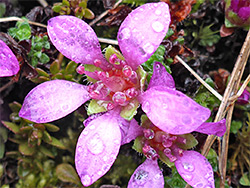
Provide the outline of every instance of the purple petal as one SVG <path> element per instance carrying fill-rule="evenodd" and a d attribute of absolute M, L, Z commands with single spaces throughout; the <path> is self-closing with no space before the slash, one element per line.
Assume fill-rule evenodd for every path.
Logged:
<path fill-rule="evenodd" d="M 239 0 L 231 0 L 231 3 L 230 8 L 236 13 L 237 13 L 239 8 L 238 9 Z"/>
<path fill-rule="evenodd" d="M 210 114 L 210 109 L 203 107 L 188 97 L 184 94 L 178 91 L 165 87 L 153 87 L 144 93 L 139 96 L 139 101 L 141 102 L 143 111 L 145 112 L 153 124 L 162 130 L 168 133 L 179 135 L 180 134 L 184 134 L 189 133 L 195 130 L 204 122 L 209 118 Z"/>
<path fill-rule="evenodd" d="M 99 66 L 105 70 L 106 70 L 108 65 L 102 54 L 99 42 L 97 37 L 93 29 L 86 23 L 82 20 L 73 16 L 67 16 L 59 16 L 52 18 L 48 22 L 48 32 L 50 39 L 54 45 L 63 55 L 77 63 L 88 64 L 93 64 L 95 60 L 102 60 L 102 64 Z"/>
<path fill-rule="evenodd" d="M 165 67 L 160 63 L 159 62 L 155 62 L 154 65 L 154 71 L 148 86 L 148 89 L 155 86 L 160 86 L 164 87 L 164 86 L 175 89 L 175 83 L 172 76 L 167 72 Z"/>
<path fill-rule="evenodd" d="M 88 100 L 91 99 L 90 98 L 85 86 L 73 82 L 62 80 L 54 80 L 52 81 L 48 81 L 41 84 L 36 87 L 29 92 L 24 101 L 21 109 L 18 115 L 21 117 L 37 123 L 43 123 L 53 121 L 61 118 L 67 115 L 75 110 Z"/>
<path fill-rule="evenodd" d="M 18 73 L 19 69 L 20 69 L 18 60 L 17 59 L 9 47 L 1 40 L 0 41 L 0 77 L 3 77 L 12 76 Z"/>
<path fill-rule="evenodd" d="M 184 151 L 183 156 L 178 158 L 175 163 L 177 170 L 184 180 L 190 185 L 195 188 L 213 188 L 215 187 L 214 183 L 214 179 L 213 170 L 210 164 L 206 158 L 197 152 L 195 151 Z"/>
<path fill-rule="evenodd" d="M 142 188 L 140 187 L 147 188 L 164 188 L 164 180 L 162 172 L 159 168 L 157 161 L 157 160 L 146 159 L 146 161 L 139 166 L 135 171 L 131 177 L 128 184 L 128 188 Z"/>
<path fill-rule="evenodd" d="M 165 36 L 168 30 L 170 22 L 170 16 L 168 4 L 163 2 L 157 3 L 148 3 L 141 6 L 136 9 L 129 14 L 120 26 L 117 38 L 118 38 L 119 46 L 128 64 L 134 69 L 135 69 L 141 64 L 148 60 L 151 55 L 153 54 L 160 44 Z"/>
<path fill-rule="evenodd" d="M 84 129 L 79 138 L 77 143 L 75 159 L 76 169 L 81 179 L 82 184 L 85 186 L 89 186 L 105 174 L 110 168 L 114 162 L 119 151 L 121 140 L 121 135 L 119 127 L 116 118 L 120 115 L 111 111 L 99 117 L 90 122 L 88 126 Z"/>
<path fill-rule="evenodd" d="M 195 130 L 195 131 L 205 134 L 211 135 L 215 135 L 220 137 L 223 136 L 226 130 L 226 120 L 224 119 L 218 122 L 212 122 L 204 123 Z"/>
<path fill-rule="evenodd" d="M 143 134 L 142 130 L 144 129 L 142 127 L 138 125 L 137 121 L 134 119 L 133 119 L 130 121 L 128 121 L 124 119 L 121 117 L 119 117 L 119 125 L 121 130 L 122 138 L 121 145 L 126 144 L 133 140 L 138 136 Z"/>
<path fill-rule="evenodd" d="M 241 19 L 245 21 L 249 19 L 250 15 L 250 7 L 243 7 L 239 9 L 238 15 Z"/>

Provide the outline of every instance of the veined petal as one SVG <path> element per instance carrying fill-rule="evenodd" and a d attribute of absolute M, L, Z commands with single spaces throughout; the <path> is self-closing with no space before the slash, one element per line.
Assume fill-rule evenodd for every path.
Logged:
<path fill-rule="evenodd" d="M 175 167 L 176 165 L 177 170 L 184 180 L 190 185 L 195 188 L 205 187 L 208 188 L 213 188 L 215 187 L 214 182 L 214 177 L 213 170 L 210 164 L 206 158 L 199 153 L 195 151 L 184 151 L 183 156 L 178 158 L 175 162 Z"/>
<path fill-rule="evenodd" d="M 21 117 L 37 123 L 44 123 L 56 120 L 61 118 L 67 115 L 75 110 L 88 100 L 90 99 L 89 95 L 86 89 L 86 86 L 72 82 L 63 80 L 54 80 L 52 81 L 48 81 L 41 84 L 32 89 L 28 94 L 24 100 L 22 107 L 19 113 L 20 118 Z"/>
<path fill-rule="evenodd" d="M 146 161 L 139 166 L 135 171 L 131 177 L 128 184 L 128 188 L 164 188 L 164 180 L 162 172 L 159 168 L 157 161 L 157 160 L 146 159 Z"/>
<path fill-rule="evenodd" d="M 130 121 L 128 121 L 124 119 L 121 117 L 118 118 L 120 119 L 119 122 L 120 122 L 119 125 L 121 130 L 122 136 L 122 138 L 121 145 L 126 144 L 133 140 L 138 136 L 143 134 L 143 129 L 142 127 L 138 125 L 137 121 L 134 119 L 133 119 Z"/>
<path fill-rule="evenodd" d="M 157 62 L 155 62 L 154 65 L 154 71 L 148 86 L 148 89 L 153 87 L 156 86 L 160 86 L 165 87 L 165 86 L 170 88 L 175 89 L 175 83 L 173 77 L 167 72 L 165 68 L 161 63 Z"/>
<path fill-rule="evenodd" d="M 73 16 L 63 15 L 64 16 L 59 16 L 52 18 L 48 21 L 48 32 L 50 39 L 54 45 L 63 55 L 77 63 L 88 64 L 93 64 L 95 60 L 99 60 L 103 63 L 99 66 L 106 71 L 108 64 L 103 55 L 102 54 L 99 42 L 97 37 L 93 29 L 86 23 L 82 20 Z"/>
<path fill-rule="evenodd" d="M 114 162 L 119 151 L 121 140 L 121 135 L 119 126 L 116 118 L 118 113 L 112 113 L 115 111 L 110 111 L 99 117 L 90 122 L 86 128 L 83 131 L 80 136 L 77 143 L 75 159 L 76 169 L 81 179 L 81 181 L 84 186 L 88 186 L 90 185 L 104 175 L 110 168 Z"/>
<path fill-rule="evenodd" d="M 0 77 L 3 77 L 12 76 L 18 73 L 19 69 L 20 69 L 18 60 L 17 59 L 9 47 L 1 40 L 0 41 Z"/>
<path fill-rule="evenodd" d="M 211 135 L 215 135 L 220 137 L 223 136 L 226 131 L 226 120 L 224 119 L 218 122 L 206 122 L 200 125 L 195 131 L 198 132 L 205 134 Z"/>
<path fill-rule="evenodd" d="M 129 14 L 120 26 L 117 38 L 118 40 L 119 46 L 127 62 L 134 70 L 141 64 L 148 60 L 151 55 L 153 54 L 160 44 L 165 36 L 168 30 L 170 22 L 170 16 L 168 4 L 163 2 L 158 3 L 148 3 L 141 6 L 136 9 Z"/>
<path fill-rule="evenodd" d="M 175 90 L 171 88 L 163 87 L 153 87 L 148 90 L 142 94 L 138 97 L 140 102 L 141 102 L 143 111 L 145 112 L 153 124 L 162 130 L 168 133 L 177 135 L 189 133 L 195 130 L 204 122 L 209 118 L 210 114 L 210 110 L 200 105 L 179 91 Z"/>

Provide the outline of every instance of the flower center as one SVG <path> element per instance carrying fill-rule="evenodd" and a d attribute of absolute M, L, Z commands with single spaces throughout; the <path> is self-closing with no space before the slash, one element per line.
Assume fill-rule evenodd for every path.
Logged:
<path fill-rule="evenodd" d="M 183 151 L 182 149 L 178 147 L 178 143 L 185 144 L 186 144 L 186 139 L 178 135 L 174 135 L 166 133 L 154 126 L 148 129 L 143 129 L 144 136 L 142 140 L 143 147 L 142 150 L 144 154 L 147 158 L 154 159 L 158 158 L 159 152 L 163 152 L 166 157 L 168 157 L 170 162 L 172 162 L 176 161 L 178 156 L 182 156 L 183 155 Z"/>
<path fill-rule="evenodd" d="M 128 65 L 127 65 L 125 61 L 118 58 L 116 54 L 112 54 L 109 59 L 109 63 L 113 66 L 109 71 L 102 71 L 104 70 L 99 71 L 89 72 L 81 69 L 80 73 L 84 72 L 87 75 L 97 80 L 97 82 L 92 85 L 88 86 L 88 90 L 91 98 L 97 100 L 107 101 L 106 106 L 105 106 L 108 111 L 119 105 L 122 106 L 126 106 L 133 99 L 139 94 L 139 77 L 135 71 Z M 94 64 L 97 68 L 102 63 L 96 59 Z"/>

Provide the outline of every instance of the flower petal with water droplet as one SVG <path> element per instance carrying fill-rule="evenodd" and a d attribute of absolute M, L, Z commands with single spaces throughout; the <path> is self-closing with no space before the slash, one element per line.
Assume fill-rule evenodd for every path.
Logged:
<path fill-rule="evenodd" d="M 73 16 L 62 15 L 64 16 L 59 16 L 52 18 L 48 21 L 48 32 L 50 39 L 54 45 L 63 55 L 77 63 L 88 64 L 94 64 L 95 59 L 101 60 L 102 64 L 100 66 L 103 70 L 107 70 L 109 64 L 107 62 L 102 54 L 99 42 L 97 37 L 93 29 L 86 23 L 82 20 Z"/>
<path fill-rule="evenodd" d="M 89 95 L 86 89 L 86 86 L 72 82 L 63 80 L 54 80 L 52 81 L 48 81 L 41 84 L 32 89 L 25 98 L 21 109 L 18 115 L 21 117 L 37 123 L 44 123 L 56 120 L 61 118 L 67 115 L 75 110 L 88 100 L 90 99 Z"/>
<path fill-rule="evenodd" d="M 214 183 L 214 179 L 213 170 L 210 164 L 206 158 L 199 153 L 195 151 L 184 151 L 183 156 L 178 158 L 175 163 L 177 170 L 184 180 L 190 185 L 195 188 L 206 187 L 214 188 L 215 187 Z"/>
<path fill-rule="evenodd" d="M 168 30 L 170 22 L 170 16 L 168 4 L 163 2 L 157 3 L 148 3 L 141 6 L 136 9 L 129 14 L 120 26 L 117 38 L 119 43 L 119 46 L 126 60 L 131 67 L 135 69 L 141 64 L 147 61 L 152 54 L 153 54 L 160 44 L 165 36 Z M 141 21 L 146 19 L 146 21 Z"/>
<path fill-rule="evenodd" d="M 20 69 L 18 60 L 17 59 L 9 47 L 1 40 L 0 41 L 0 77 L 3 77 L 12 76 L 18 73 L 19 69 Z"/>
<path fill-rule="evenodd" d="M 76 150 L 75 161 L 77 171 L 79 175 L 84 186 L 88 186 L 90 185 L 104 175 L 110 168 L 114 162 L 119 151 L 121 140 L 121 136 L 120 129 L 118 125 L 117 118 L 120 114 L 113 111 L 110 111 L 101 116 L 98 117 L 90 122 L 86 128 L 83 131 L 78 139 Z"/>
<path fill-rule="evenodd" d="M 157 160 L 146 159 L 146 161 L 139 166 L 135 171 L 131 177 L 128 184 L 128 188 L 164 188 L 164 180 L 162 172 L 159 168 L 157 161 Z"/>
<path fill-rule="evenodd" d="M 210 122 L 204 123 L 195 130 L 197 132 L 199 132 L 205 134 L 211 135 L 215 135 L 220 137 L 223 136 L 226 131 L 226 120 L 224 119 L 218 122 Z"/>
<path fill-rule="evenodd" d="M 210 114 L 210 110 L 200 105 L 179 91 L 173 90 L 172 88 L 164 87 L 153 87 L 148 90 L 139 96 L 138 98 L 142 105 L 142 109 L 147 115 L 153 124 L 165 132 L 178 135 L 183 134 L 189 133 L 195 130 L 204 122 L 209 118 Z"/>
<path fill-rule="evenodd" d="M 167 72 L 165 67 L 160 63 L 155 61 L 153 69 L 154 68 L 153 74 L 149 83 L 148 88 L 148 89 L 155 86 L 159 86 L 166 87 L 164 86 L 175 89 L 175 83 L 173 77 Z"/>

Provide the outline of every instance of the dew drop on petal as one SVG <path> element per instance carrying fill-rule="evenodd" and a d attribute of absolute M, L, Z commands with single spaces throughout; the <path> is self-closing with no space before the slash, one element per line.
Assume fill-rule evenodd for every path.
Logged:
<path fill-rule="evenodd" d="M 191 164 L 186 162 L 184 163 L 183 164 L 183 168 L 187 171 L 191 172 L 194 171 L 195 167 Z"/>
<path fill-rule="evenodd" d="M 185 180 L 189 181 L 194 177 L 192 175 L 184 174 L 186 175 L 182 175 Z"/>
<path fill-rule="evenodd" d="M 199 183 L 194 186 L 196 188 L 202 188 L 203 187 L 203 183 Z"/>
<path fill-rule="evenodd" d="M 92 138 L 91 137 L 89 141 L 88 139 L 87 146 L 87 147 L 91 153 L 96 155 L 101 153 L 104 149 L 104 147 L 105 147 L 103 142 L 98 134 L 95 134 Z"/>
<path fill-rule="evenodd" d="M 157 9 L 155 12 L 156 15 L 160 15 L 162 13 L 160 9 Z"/>
<path fill-rule="evenodd" d="M 119 38 L 123 40 L 124 39 L 126 39 L 130 38 L 131 32 L 129 28 L 126 28 L 122 29 L 119 35 Z"/>
<path fill-rule="evenodd" d="M 154 51 L 154 46 L 150 43 L 149 42 L 147 43 L 143 46 L 144 51 L 149 54 L 153 53 Z"/>
<path fill-rule="evenodd" d="M 150 106 L 149 102 L 145 102 L 143 106 L 143 110 L 145 113 L 149 113 L 151 109 Z"/>
<path fill-rule="evenodd" d="M 83 185 L 87 186 L 91 184 L 91 180 L 92 181 L 90 176 L 89 175 L 85 175 L 81 177 L 81 181 L 83 184 Z"/>
<path fill-rule="evenodd" d="M 152 26 L 152 27 L 155 32 L 159 32 L 163 31 L 164 27 L 165 26 L 161 23 L 162 22 L 157 21 L 153 22 L 151 26 Z"/>
<path fill-rule="evenodd" d="M 139 170 L 135 173 L 137 174 L 134 174 L 133 180 L 136 184 L 141 186 L 145 184 L 146 183 L 148 179 L 148 174 L 150 174 L 146 171 L 142 170 Z"/>

